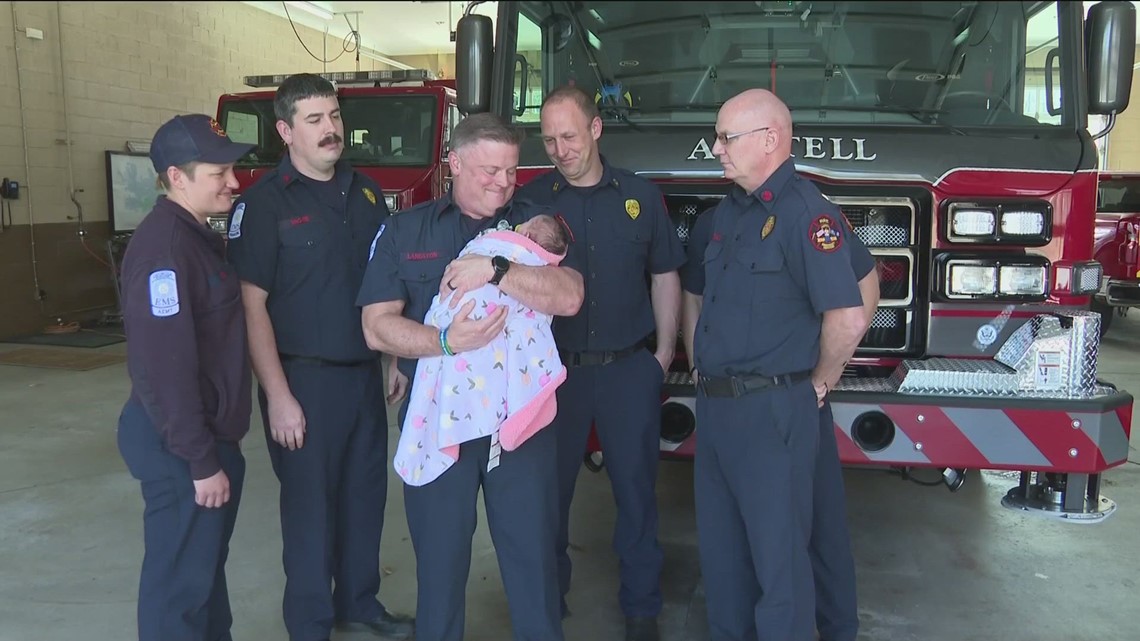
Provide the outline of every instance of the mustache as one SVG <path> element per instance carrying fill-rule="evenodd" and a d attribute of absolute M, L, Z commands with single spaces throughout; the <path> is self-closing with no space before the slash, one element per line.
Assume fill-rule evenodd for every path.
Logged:
<path fill-rule="evenodd" d="M 337 144 L 341 144 L 343 141 L 342 137 L 334 133 L 327 136 L 321 139 L 319 143 L 321 147 Z"/>

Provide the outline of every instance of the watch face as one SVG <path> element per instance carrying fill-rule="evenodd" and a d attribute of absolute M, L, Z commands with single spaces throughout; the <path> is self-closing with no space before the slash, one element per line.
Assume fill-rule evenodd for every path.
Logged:
<path fill-rule="evenodd" d="M 493 267 L 498 271 L 506 271 L 509 267 L 509 260 L 502 256 L 495 256 L 492 260 Z"/>

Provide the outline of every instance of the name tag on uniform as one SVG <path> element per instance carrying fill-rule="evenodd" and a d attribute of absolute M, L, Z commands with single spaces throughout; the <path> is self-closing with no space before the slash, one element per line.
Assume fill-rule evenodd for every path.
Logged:
<path fill-rule="evenodd" d="M 149 280 L 149 290 L 152 315 L 156 317 L 167 317 L 175 315 L 179 312 L 180 308 L 175 271 L 171 270 L 159 270 L 151 273 Z"/>

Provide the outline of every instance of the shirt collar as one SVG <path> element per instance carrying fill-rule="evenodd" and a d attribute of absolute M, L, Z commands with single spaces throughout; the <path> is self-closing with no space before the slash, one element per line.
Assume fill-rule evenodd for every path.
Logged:
<path fill-rule="evenodd" d="M 170 214 L 178 221 L 192 228 L 195 232 L 210 241 L 220 241 L 222 236 L 207 224 L 201 223 L 193 214 L 177 203 L 164 195 L 157 199 L 155 206 L 156 210 L 161 212 Z"/>
<path fill-rule="evenodd" d="M 434 218 L 439 219 L 453 212 L 457 215 L 463 215 L 453 199 L 452 187 L 449 187 L 445 194 L 435 200 L 431 212 Z M 492 218 L 493 221 L 498 221 L 508 217 L 518 197 L 516 193 L 508 203 L 499 209 Z"/>
<path fill-rule="evenodd" d="M 620 190 L 620 182 L 610 164 L 606 161 L 605 157 L 600 155 L 599 157 L 602 165 L 603 171 L 601 178 L 595 186 L 581 188 L 585 190 L 592 191 L 609 185 Z M 574 187 L 561 173 L 558 169 L 554 169 L 554 180 L 551 186 L 551 191 L 554 195 L 569 187 Z"/>
<path fill-rule="evenodd" d="M 278 167 L 278 178 L 284 188 L 301 181 L 304 177 L 294 166 L 291 162 L 290 154 L 286 152 Z M 342 158 L 336 164 L 334 168 L 334 179 L 343 192 L 347 192 L 351 186 L 354 171 L 349 163 Z"/>
<path fill-rule="evenodd" d="M 795 175 L 794 161 L 789 157 L 769 176 L 762 185 L 750 193 L 746 193 L 739 187 L 733 191 L 733 195 L 737 202 L 746 207 L 754 202 L 759 202 L 767 212 L 771 210 Z"/>

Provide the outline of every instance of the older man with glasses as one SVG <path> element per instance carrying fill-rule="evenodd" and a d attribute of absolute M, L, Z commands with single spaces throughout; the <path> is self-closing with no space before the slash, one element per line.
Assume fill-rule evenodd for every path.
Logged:
<path fill-rule="evenodd" d="M 810 181 L 797 177 L 791 155 L 791 116 L 786 106 L 769 91 L 748 90 L 726 102 L 718 114 L 714 153 L 737 188 L 698 223 L 691 238 L 689 260 L 682 273 L 684 296 L 683 333 L 697 383 L 697 417 L 700 427 L 694 473 L 700 559 L 707 597 L 711 640 L 806 641 L 815 640 L 814 586 L 809 546 L 812 524 L 813 482 L 820 439 L 820 406 L 840 377 L 868 325 L 852 256 L 854 237 L 841 214 Z"/>

